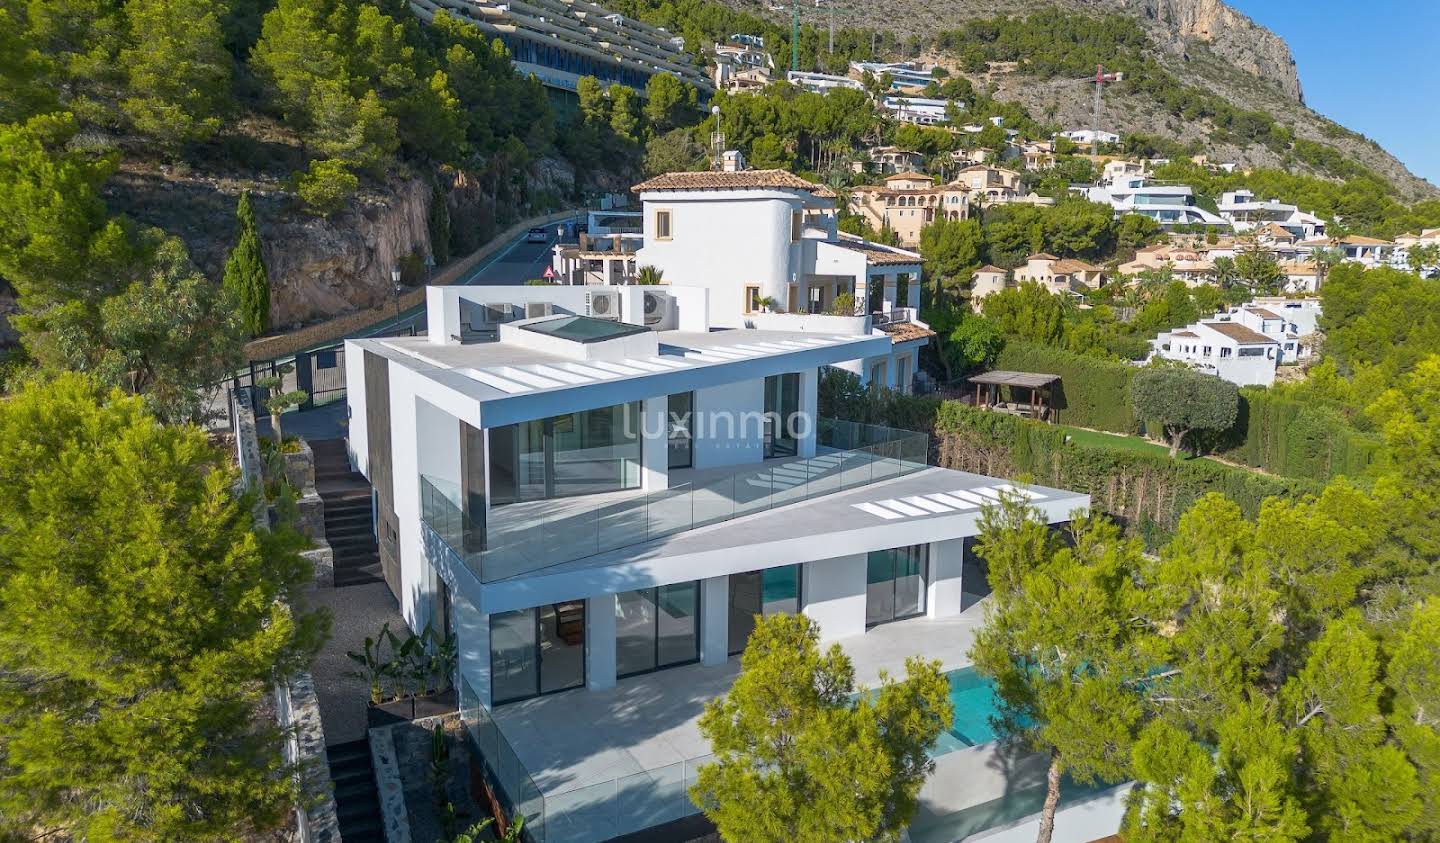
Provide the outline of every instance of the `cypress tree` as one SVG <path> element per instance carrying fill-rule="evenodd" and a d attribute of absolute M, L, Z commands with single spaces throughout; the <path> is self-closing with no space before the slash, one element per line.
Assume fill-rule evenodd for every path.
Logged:
<path fill-rule="evenodd" d="M 248 193 L 242 193 L 238 202 L 236 214 L 239 222 L 239 232 L 236 244 L 228 256 L 224 268 L 223 285 L 237 304 L 245 331 L 253 337 L 265 332 L 269 326 L 270 293 L 268 275 L 264 262 L 253 209 Z"/>

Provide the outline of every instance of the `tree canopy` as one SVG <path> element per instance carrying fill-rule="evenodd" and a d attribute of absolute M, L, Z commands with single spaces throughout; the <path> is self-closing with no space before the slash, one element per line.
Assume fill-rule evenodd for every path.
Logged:
<path fill-rule="evenodd" d="M 234 496 L 235 469 L 199 428 L 160 425 L 139 399 L 107 392 L 83 375 L 65 374 L 48 383 L 31 385 L 0 403 L 0 618 L 0 821 L 0 834 L 58 830 L 85 839 L 230 840 L 280 824 L 296 798 L 292 769 L 281 756 L 282 734 L 258 709 L 270 683 L 304 668 L 317 646 L 323 618 L 302 609 L 302 589 L 314 575 L 296 553 L 301 541 L 292 531 L 256 531 L 248 501 Z"/>
<path fill-rule="evenodd" d="M 1197 431 L 1225 431 L 1233 425 L 1238 414 L 1239 394 L 1236 385 L 1219 377 L 1186 368 L 1142 368 L 1130 381 L 1130 401 L 1137 419 L 1160 422 L 1170 443 L 1170 455 L 1176 455 L 1188 436 Z"/>
<path fill-rule="evenodd" d="M 895 840 L 916 811 L 918 792 L 933 764 L 927 750 L 953 719 L 947 683 L 937 663 L 907 658 L 904 681 L 883 680 L 877 692 L 857 694 L 853 666 L 837 644 L 821 652 L 818 629 L 808 616 L 782 614 L 758 618 L 741 660 L 741 672 L 726 695 L 707 704 L 698 727 L 711 744 L 714 761 L 702 767 L 690 794 L 726 839 L 776 843 L 784 841 Z"/>

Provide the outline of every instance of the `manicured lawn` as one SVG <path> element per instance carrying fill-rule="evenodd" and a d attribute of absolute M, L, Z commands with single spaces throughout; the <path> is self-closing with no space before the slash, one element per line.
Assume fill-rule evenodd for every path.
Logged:
<path fill-rule="evenodd" d="M 1139 437 L 1105 433 L 1059 425 L 1077 444 L 1102 447 L 1168 456 L 1169 451 L 1168 447 Z M 1178 457 L 1183 460 L 1192 458 L 1183 448 Z"/>

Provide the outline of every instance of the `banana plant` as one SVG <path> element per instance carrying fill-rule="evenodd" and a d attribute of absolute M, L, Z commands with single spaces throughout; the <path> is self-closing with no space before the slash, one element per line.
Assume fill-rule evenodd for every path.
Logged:
<path fill-rule="evenodd" d="M 384 700 L 384 681 L 388 674 L 388 667 L 382 653 L 385 637 L 389 633 L 388 623 L 382 628 L 380 636 L 374 637 L 367 636 L 364 640 L 362 652 L 347 651 L 346 656 L 359 667 L 345 672 L 345 676 L 364 680 L 368 684 L 372 704 L 378 704 Z"/>

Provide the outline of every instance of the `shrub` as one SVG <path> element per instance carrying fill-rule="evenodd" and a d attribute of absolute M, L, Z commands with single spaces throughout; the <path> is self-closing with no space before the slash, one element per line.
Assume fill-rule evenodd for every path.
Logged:
<path fill-rule="evenodd" d="M 313 161 L 306 173 L 298 177 L 295 187 L 296 193 L 307 208 L 320 216 L 329 216 L 342 208 L 358 188 L 358 179 L 343 162 L 332 159 Z"/>
<path fill-rule="evenodd" d="M 1381 443 L 1378 437 L 1355 430 L 1339 411 L 1317 400 L 1302 401 L 1281 397 L 1259 389 L 1241 390 L 1239 417 L 1223 446 L 1226 458 L 1283 475 L 1323 481 L 1341 475 L 1354 479 L 1364 476 L 1380 450 Z"/>

